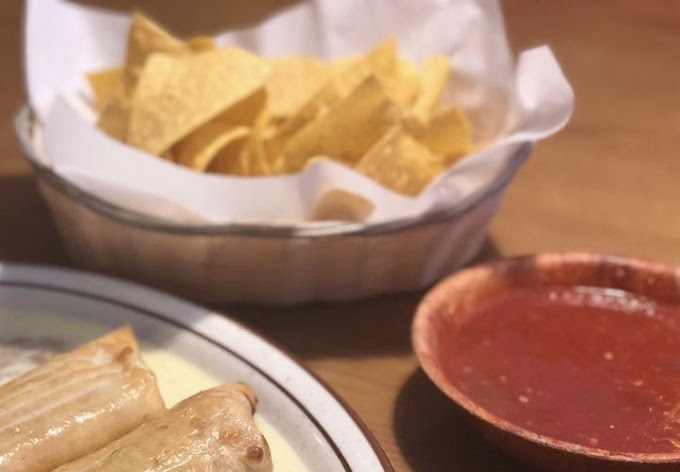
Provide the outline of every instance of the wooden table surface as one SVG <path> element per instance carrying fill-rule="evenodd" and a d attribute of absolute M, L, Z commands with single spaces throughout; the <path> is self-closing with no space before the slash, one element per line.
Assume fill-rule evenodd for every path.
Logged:
<path fill-rule="evenodd" d="M 650 2 L 636 0 L 562 1 L 509 0 L 503 3 L 510 40 L 514 51 L 549 43 L 576 91 L 575 115 L 565 130 L 537 146 L 529 163 L 520 171 L 492 225 L 489 239 L 480 260 L 548 250 L 583 249 L 624 253 L 680 265 L 680 34 L 680 3 L 673 0 Z M 485 443 L 466 426 L 446 398 L 435 389 L 419 369 L 409 342 L 409 325 L 421 292 L 351 303 L 315 305 L 283 310 L 236 306 L 227 310 L 286 346 L 341 394 L 365 421 L 384 448 L 397 471 L 501 471 L 527 470 Z M 21 1 L 0 2 L 0 61 L 3 78 L 0 85 L 0 259 L 70 266 L 46 208 L 35 189 L 28 165 L 22 158 L 11 128 L 11 118 L 25 100 L 20 53 Z M 254 20 L 284 3 L 280 1 L 241 2 L 189 1 L 173 2 L 173 8 L 161 0 L 139 2 L 143 8 L 180 32 L 214 30 L 226 24 Z M 99 1 L 95 3 L 123 8 L 134 7 L 135 1 Z"/>

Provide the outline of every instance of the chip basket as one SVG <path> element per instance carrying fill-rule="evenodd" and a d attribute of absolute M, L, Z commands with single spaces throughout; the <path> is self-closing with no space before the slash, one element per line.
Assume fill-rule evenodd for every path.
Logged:
<path fill-rule="evenodd" d="M 52 214 L 64 245 L 73 261 L 82 268 L 141 282 L 203 303 L 224 304 L 241 302 L 265 305 L 287 305 L 315 301 L 349 300 L 424 288 L 468 262 L 478 253 L 485 239 L 487 227 L 515 173 L 528 157 L 532 148 L 530 142 L 521 146 L 494 180 L 453 207 L 416 219 L 403 219 L 375 225 L 361 225 L 339 222 L 323 226 L 274 226 L 247 224 L 190 225 L 173 223 L 120 207 L 78 187 L 55 172 L 41 158 L 33 137 L 35 123 L 28 107 L 24 107 L 15 118 L 15 129 L 25 155 L 34 168 L 39 189 Z"/>

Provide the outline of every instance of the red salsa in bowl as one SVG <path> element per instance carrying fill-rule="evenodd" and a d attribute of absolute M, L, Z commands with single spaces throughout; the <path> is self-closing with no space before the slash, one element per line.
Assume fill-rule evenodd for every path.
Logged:
<path fill-rule="evenodd" d="M 610 471 L 619 470 L 680 470 L 680 270 L 627 258 L 576 253 L 510 259 L 462 271 L 437 285 L 423 300 L 415 316 L 412 332 L 414 347 L 423 368 L 438 387 L 466 411 L 485 436 L 511 454 L 548 470 Z"/>
<path fill-rule="evenodd" d="M 670 453 L 680 451 L 680 306 L 661 304 L 630 293 L 596 288 L 541 287 L 533 289 L 514 289 L 493 298 L 473 309 L 458 331 L 458 342 L 451 344 L 446 372 L 452 383 L 481 407 L 519 426 L 549 437 L 568 442 L 615 452 Z"/>

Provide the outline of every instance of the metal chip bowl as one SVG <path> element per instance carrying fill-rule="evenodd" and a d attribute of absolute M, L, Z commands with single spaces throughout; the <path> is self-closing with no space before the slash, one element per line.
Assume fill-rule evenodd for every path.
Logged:
<path fill-rule="evenodd" d="M 468 262 L 477 254 L 484 240 L 487 227 L 515 173 L 529 156 L 533 145 L 525 144 L 512 157 L 508 166 L 488 185 L 479 189 L 454 207 L 416 219 L 402 219 L 368 226 L 340 222 L 319 226 L 273 226 L 253 224 L 178 224 L 120 207 L 78 187 L 55 172 L 42 159 L 33 138 L 35 123 L 26 105 L 15 117 L 15 130 L 25 155 L 34 168 L 39 189 L 50 209 L 65 247 L 75 263 L 85 269 L 130 279 L 206 303 L 222 304 L 240 302 L 270 305 L 282 305 L 316 301 L 350 300 L 426 287 Z"/>

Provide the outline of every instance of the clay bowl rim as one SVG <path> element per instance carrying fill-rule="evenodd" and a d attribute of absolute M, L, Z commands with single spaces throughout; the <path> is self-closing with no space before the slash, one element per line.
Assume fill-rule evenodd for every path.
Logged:
<path fill-rule="evenodd" d="M 485 426 L 504 432 L 540 447 L 546 447 L 556 452 L 569 453 L 597 460 L 644 465 L 680 463 L 680 452 L 662 453 L 615 452 L 604 449 L 579 445 L 533 432 L 487 411 L 453 385 L 442 370 L 433 347 L 429 341 L 433 335 L 431 319 L 441 315 L 440 307 L 447 302 L 449 293 L 453 287 L 462 287 L 475 285 L 480 280 L 487 280 L 514 267 L 522 265 L 530 265 L 542 271 L 560 266 L 571 266 L 580 267 L 606 264 L 630 271 L 641 272 L 647 277 L 658 277 L 675 278 L 680 285 L 680 268 L 639 258 L 610 254 L 583 252 L 551 252 L 503 259 L 482 264 L 458 271 L 444 279 L 430 289 L 418 305 L 411 329 L 411 341 L 420 365 L 433 383 L 457 405 Z"/>

